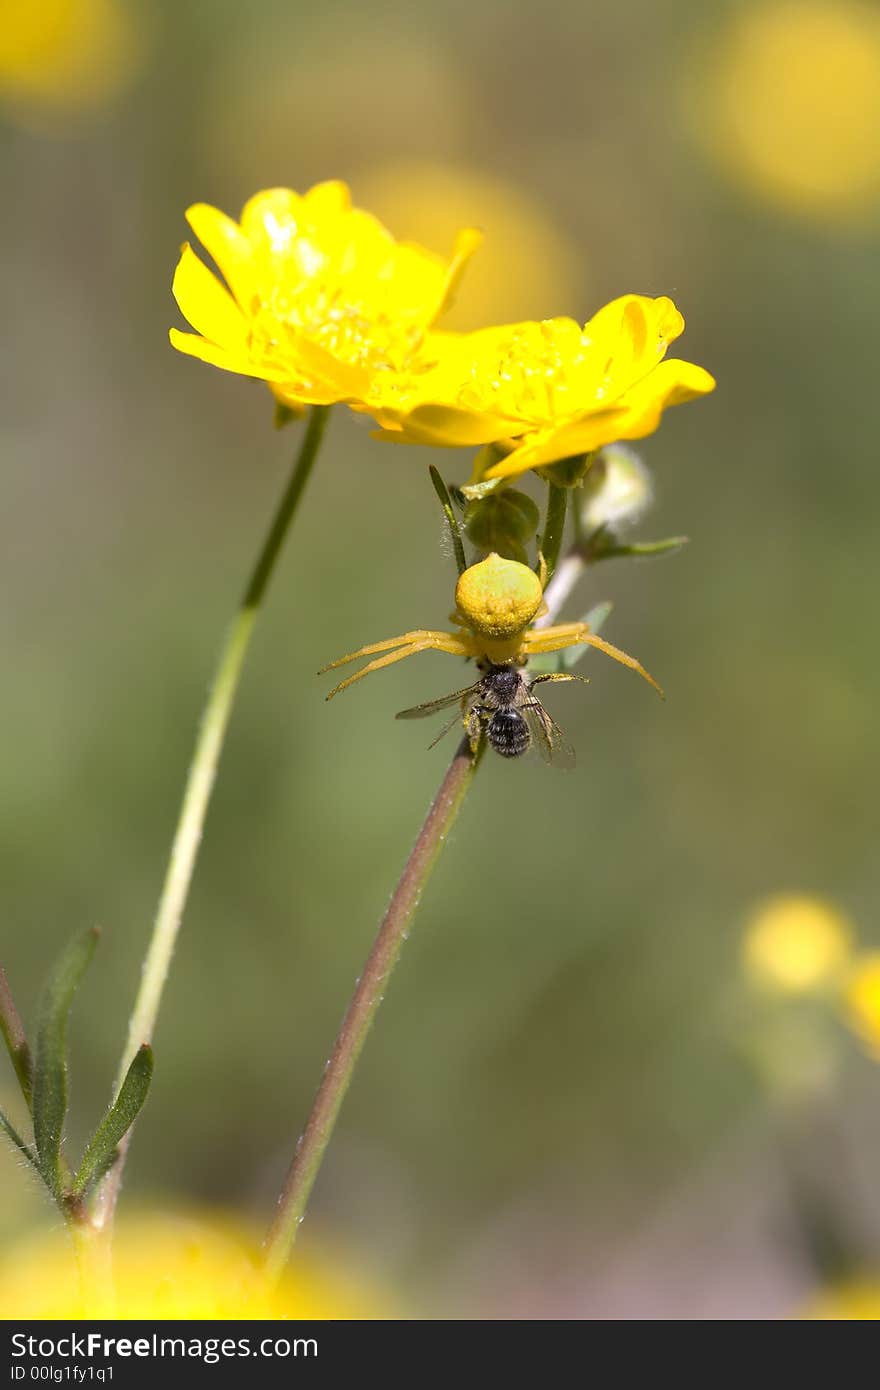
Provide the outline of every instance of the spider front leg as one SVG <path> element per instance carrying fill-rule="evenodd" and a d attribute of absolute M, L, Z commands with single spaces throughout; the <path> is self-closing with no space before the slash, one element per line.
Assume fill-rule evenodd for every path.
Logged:
<path fill-rule="evenodd" d="M 364 668 L 335 686 L 327 696 L 328 700 L 368 674 L 424 650 L 437 650 L 460 656 L 472 656 L 477 654 L 473 642 L 464 637 L 445 632 L 428 630 L 414 630 L 395 638 L 368 645 L 329 664 L 319 674 L 336 668 L 354 660 L 380 652 L 387 653 L 368 663 Z"/>
<path fill-rule="evenodd" d="M 570 673 L 555 672 L 542 674 L 530 679 L 530 688 L 538 684 L 546 682 L 563 682 L 576 681 L 584 683 L 590 683 L 589 678 L 576 674 Z"/>
<path fill-rule="evenodd" d="M 585 623 L 569 623 L 538 630 L 532 629 L 523 638 L 523 652 L 527 655 L 550 652 L 581 644 L 593 646 L 641 675 L 665 699 L 662 688 L 635 658 L 592 633 Z"/>

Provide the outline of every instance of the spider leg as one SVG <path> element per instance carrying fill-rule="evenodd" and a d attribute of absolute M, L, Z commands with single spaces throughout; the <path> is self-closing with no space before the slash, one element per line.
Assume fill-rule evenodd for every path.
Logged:
<path fill-rule="evenodd" d="M 419 631 L 406 635 L 413 640 L 394 639 L 397 650 L 389 651 L 390 642 L 375 644 L 333 663 L 327 670 L 378 650 L 385 650 L 385 654 L 376 658 L 354 674 L 341 682 L 329 692 L 326 698 L 330 699 L 352 684 L 373 672 L 407 657 L 429 649 L 443 651 L 453 655 L 466 656 L 473 654 L 470 647 L 462 640 L 448 633 L 427 631 Z"/>
<path fill-rule="evenodd" d="M 569 673 L 554 672 L 542 674 L 530 679 L 530 688 L 542 682 L 577 681 L 584 683 L 589 683 L 589 679 L 580 675 Z"/>
<path fill-rule="evenodd" d="M 355 660 L 400 646 L 408 645 L 428 639 L 437 639 L 439 649 L 444 649 L 439 643 L 448 641 L 457 642 L 461 640 L 457 634 L 428 630 L 418 629 L 375 643 L 366 645 L 354 652 L 337 659 L 321 668 L 317 674 L 322 674 Z M 471 655 L 469 650 L 463 655 Z"/>
<path fill-rule="evenodd" d="M 532 630 L 527 633 L 523 641 L 524 650 L 528 655 L 559 650 L 582 643 L 595 647 L 622 664 L 637 672 L 665 698 L 661 687 L 636 659 L 591 632 L 585 623 L 568 623 L 540 630 Z"/>
<path fill-rule="evenodd" d="M 482 739 L 484 730 L 484 719 L 482 715 L 482 706 L 474 705 L 467 714 L 465 726 L 472 754 L 476 755 Z"/>

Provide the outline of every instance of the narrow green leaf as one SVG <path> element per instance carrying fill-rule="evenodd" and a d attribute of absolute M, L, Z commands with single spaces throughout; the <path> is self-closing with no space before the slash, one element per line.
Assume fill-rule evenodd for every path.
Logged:
<path fill-rule="evenodd" d="M 16 1074 L 21 1090 L 29 1109 L 31 1105 L 33 1078 L 33 1063 L 23 1026 L 11 993 L 5 972 L 0 966 L 0 1029 Z"/>
<path fill-rule="evenodd" d="M 459 574 L 463 573 L 467 566 L 458 522 L 453 510 L 451 499 L 445 483 L 436 467 L 431 464 L 429 471 L 433 486 L 443 508 L 452 543 L 457 566 Z"/>
<path fill-rule="evenodd" d="M 147 1097 L 153 1072 L 153 1053 L 149 1045 L 144 1044 L 137 1052 L 128 1070 L 115 1100 L 105 1115 L 88 1144 L 72 1186 L 72 1197 L 82 1197 L 91 1184 L 103 1176 L 115 1160 L 119 1143 L 134 1122 Z"/>
<path fill-rule="evenodd" d="M 39 1173 L 40 1169 L 36 1156 L 30 1146 L 23 1140 L 2 1110 L 0 1110 L 0 1127 L 7 1135 L 17 1149 L 23 1154 Z"/>
<path fill-rule="evenodd" d="M 611 558 L 626 557 L 646 558 L 675 553 L 684 547 L 690 539 L 684 535 L 651 542 L 636 542 L 629 544 L 617 543 L 612 540 L 599 546 L 593 553 L 593 560 L 602 560 Z"/>
<path fill-rule="evenodd" d="M 43 1177 L 53 1194 L 60 1199 L 63 1195 L 63 1179 L 60 1152 L 62 1132 L 67 1106 L 67 1075 L 66 1038 L 68 1018 L 74 996 L 94 952 L 98 937 L 97 930 L 91 930 L 74 939 L 62 955 L 44 990 L 39 1011 L 33 1093 L 33 1114 L 36 1148 Z"/>

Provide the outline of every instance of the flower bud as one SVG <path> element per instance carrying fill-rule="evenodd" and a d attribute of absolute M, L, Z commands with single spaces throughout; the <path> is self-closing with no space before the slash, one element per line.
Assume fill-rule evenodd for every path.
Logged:
<path fill-rule="evenodd" d="M 469 501 L 464 513 L 464 525 L 468 538 L 479 550 L 495 553 L 505 558 L 527 563 L 526 546 L 536 534 L 540 519 L 539 508 L 528 495 L 510 488 L 505 488 L 480 499 Z"/>
<path fill-rule="evenodd" d="M 558 487 L 572 488 L 579 487 L 590 469 L 593 456 L 590 452 L 561 459 L 554 463 L 541 467 L 538 471 L 541 476 Z"/>
<path fill-rule="evenodd" d="M 577 499 L 581 509 L 582 528 L 589 533 L 603 526 L 614 532 L 640 519 L 653 502 L 653 485 L 650 473 L 638 455 L 625 444 L 617 443 L 603 448 L 597 452 L 583 482 L 581 496 Z"/>

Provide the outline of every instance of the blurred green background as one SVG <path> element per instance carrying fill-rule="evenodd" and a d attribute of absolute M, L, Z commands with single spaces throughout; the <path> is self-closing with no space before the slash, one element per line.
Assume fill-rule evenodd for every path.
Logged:
<path fill-rule="evenodd" d="M 103 48 L 75 47 L 76 0 L 52 0 L 48 36 L 15 46 L 15 3 L 0 41 L 1 272 L 7 321 L 2 378 L 2 960 L 27 1016 L 49 963 L 72 932 L 97 922 L 105 935 L 73 1020 L 73 1141 L 106 1102 L 150 925 L 200 707 L 219 641 L 296 447 L 297 426 L 275 433 L 267 389 L 176 356 L 166 338 L 178 316 L 169 289 L 188 204 L 203 199 L 234 213 L 258 187 L 341 178 L 395 230 L 447 250 L 454 225 L 483 221 L 488 235 L 456 311 L 464 324 L 567 313 L 582 319 L 621 293 L 671 294 L 689 322 L 679 353 L 718 376 L 715 396 L 672 413 L 641 451 L 656 476 L 658 503 L 641 534 L 688 533 L 692 544 L 675 559 L 601 566 L 580 603 L 614 600 L 606 635 L 641 657 L 667 688 L 665 707 L 623 669 L 591 657 L 589 688 L 555 692 L 547 702 L 580 752 L 573 775 L 489 759 L 436 873 L 349 1098 L 307 1225 L 312 1239 L 339 1242 L 433 1317 L 781 1317 L 827 1279 L 825 1227 L 851 1267 L 880 1263 L 880 1074 L 846 1036 L 820 1024 L 821 1080 L 776 1087 L 749 1057 L 774 1005 L 756 1006 L 741 976 L 742 927 L 757 900 L 788 889 L 835 899 L 867 946 L 877 939 L 876 716 L 880 663 L 870 635 L 878 576 L 877 357 L 880 37 L 875 6 L 624 1 L 345 4 L 165 0 L 85 5 Z M 446 619 L 454 577 L 421 450 L 388 448 L 339 410 L 251 653 L 157 1036 L 157 1076 L 128 1168 L 127 1199 L 168 1195 L 267 1214 L 369 940 L 451 749 L 426 750 L 425 727 L 394 725 L 392 712 L 456 686 L 451 662 L 432 653 L 388 670 L 328 708 L 317 666 L 369 640 Z M 54 1220 L 6 1151 L 0 1154 L 0 1232 Z M 470 459 L 450 452 L 436 459 L 450 480 L 465 481 Z M 0 1094 L 13 1108 L 11 1070 L 2 1069 Z"/>

